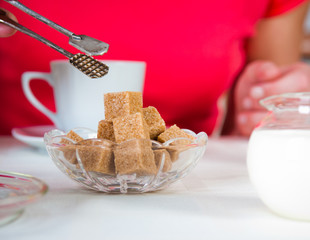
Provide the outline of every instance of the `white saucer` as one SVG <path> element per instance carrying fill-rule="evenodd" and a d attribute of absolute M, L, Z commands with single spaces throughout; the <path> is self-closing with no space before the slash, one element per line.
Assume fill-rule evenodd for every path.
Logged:
<path fill-rule="evenodd" d="M 25 143 L 33 147 L 40 148 L 45 148 L 44 139 L 43 141 L 44 133 L 56 128 L 55 126 L 51 125 L 43 125 L 41 126 L 36 126 L 20 128 L 14 128 L 12 129 L 12 133 L 13 137 L 24 143 Z"/>

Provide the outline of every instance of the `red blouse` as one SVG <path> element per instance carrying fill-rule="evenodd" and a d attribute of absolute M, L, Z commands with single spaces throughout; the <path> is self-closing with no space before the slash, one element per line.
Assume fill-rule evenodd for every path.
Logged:
<path fill-rule="evenodd" d="M 177 0 L 166 0 L 148 1 L 142 0 L 120 1 L 110 1 L 94 0 L 90 1 L 48 0 L 43 5 L 41 0 L 23 0 L 25 5 L 75 33 L 88 35 L 106 42 L 110 44 L 109 52 L 100 58 L 105 59 L 134 60 L 147 61 L 147 68 L 144 93 L 144 106 L 156 106 L 168 125 L 175 123 L 181 127 L 211 133 L 214 127 L 217 116 L 217 100 L 224 91 L 229 88 L 238 73 L 244 65 L 245 61 L 244 43 L 246 39 L 254 34 L 255 23 L 262 18 L 277 15 L 291 9 L 305 0 L 261 0 L 257 1 L 239 0 L 232 1 L 226 0 L 220 1 L 198 0 L 189 1 Z M 49 71 L 49 61 L 56 59 L 65 59 L 61 54 L 32 38 L 18 31 L 13 37 L 0 39 L 0 134 L 9 134 L 13 127 L 51 124 L 50 120 L 34 108 L 26 99 L 21 88 L 21 74 L 26 71 Z M 0 6 L 13 12 L 17 17 L 20 23 L 70 51 L 74 53 L 78 51 L 67 44 L 68 38 L 3 1 L 1 1 Z M 39 81 L 33 84 L 36 94 L 41 101 L 50 108 L 54 109 L 52 91 L 48 86 Z"/>

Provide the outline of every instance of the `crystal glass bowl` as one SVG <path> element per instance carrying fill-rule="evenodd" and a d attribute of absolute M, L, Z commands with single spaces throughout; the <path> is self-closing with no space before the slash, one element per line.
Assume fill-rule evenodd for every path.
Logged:
<path fill-rule="evenodd" d="M 148 140 L 151 151 L 162 150 L 169 154 L 161 154 L 159 159 L 157 159 L 156 170 L 152 172 L 148 171 L 148 166 L 144 165 L 146 171 L 140 171 L 124 173 L 107 172 L 97 171 L 92 165 L 91 161 L 98 161 L 106 156 L 105 153 L 112 153 L 112 159 L 118 144 L 112 144 L 108 140 L 98 139 L 96 137 L 97 133 L 91 129 L 83 128 L 76 128 L 72 130 L 83 138 L 86 144 L 77 143 L 66 137 L 66 133 L 56 129 L 46 133 L 44 136 L 44 140 L 48 153 L 58 168 L 65 174 L 78 183 L 88 188 L 98 191 L 109 193 L 140 193 L 158 190 L 164 188 L 187 175 L 196 165 L 199 160 L 203 155 L 205 151 L 208 138 L 207 134 L 203 132 L 196 134 L 190 130 L 182 129 L 187 133 L 193 136 L 193 140 L 181 138 L 172 139 L 164 143 L 160 143 L 152 140 Z M 138 154 L 139 148 L 131 147 L 135 145 L 130 142 L 135 140 L 130 140 L 124 143 L 128 146 L 128 149 L 124 148 L 122 152 L 125 160 L 134 157 L 142 158 L 141 163 L 148 154 Z M 128 157 L 125 156 L 128 152 Z"/>
<path fill-rule="evenodd" d="M 48 186 L 42 181 L 32 176 L 24 174 L 0 171 L 0 226 L 11 222 L 21 215 L 26 207 L 27 206 L 39 200 L 48 190 Z"/>

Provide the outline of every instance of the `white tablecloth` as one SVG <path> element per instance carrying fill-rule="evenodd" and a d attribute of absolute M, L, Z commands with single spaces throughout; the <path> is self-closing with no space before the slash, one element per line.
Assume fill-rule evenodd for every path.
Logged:
<path fill-rule="evenodd" d="M 46 182 L 49 187 L 48 193 L 36 203 L 27 207 L 22 216 L 10 224 L 0 227 L 0 240 L 22 240 L 99 239 L 141 239 L 145 240 L 178 239 L 192 239 L 267 240 L 283 240 L 310 239 L 310 222 L 300 222 L 279 217 L 268 210 L 260 200 L 249 180 L 246 165 L 246 156 L 247 140 L 232 138 L 210 139 L 204 156 L 197 166 L 188 176 L 164 190 L 152 193 L 128 195 L 116 194 L 109 195 L 88 190 L 78 185 L 58 170 L 46 153 L 37 151 L 10 137 L 0 137 L 0 169 L 6 171 L 20 172 L 32 175 Z"/>

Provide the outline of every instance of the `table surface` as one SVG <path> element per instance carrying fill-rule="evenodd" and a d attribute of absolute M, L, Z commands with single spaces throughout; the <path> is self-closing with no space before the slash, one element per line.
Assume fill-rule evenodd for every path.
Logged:
<path fill-rule="evenodd" d="M 49 187 L 48 193 L 37 202 L 27 207 L 21 217 L 9 224 L 0 227 L 0 239 L 6 240 L 11 239 L 17 240 L 22 239 L 40 240 L 44 239 L 125 239 L 170 239 L 212 239 L 249 240 L 310 239 L 310 222 L 295 221 L 277 216 L 267 209 L 260 200 L 248 177 L 246 161 L 247 140 L 238 138 L 211 138 L 208 143 L 206 153 L 192 172 L 182 180 L 171 185 L 167 189 L 152 193 L 124 195 L 120 194 L 106 194 L 87 190 L 71 180 L 58 170 L 45 151 L 39 151 L 19 142 L 11 137 L 0 137 L 0 170 L 18 172 L 32 175 L 46 182 Z"/>

